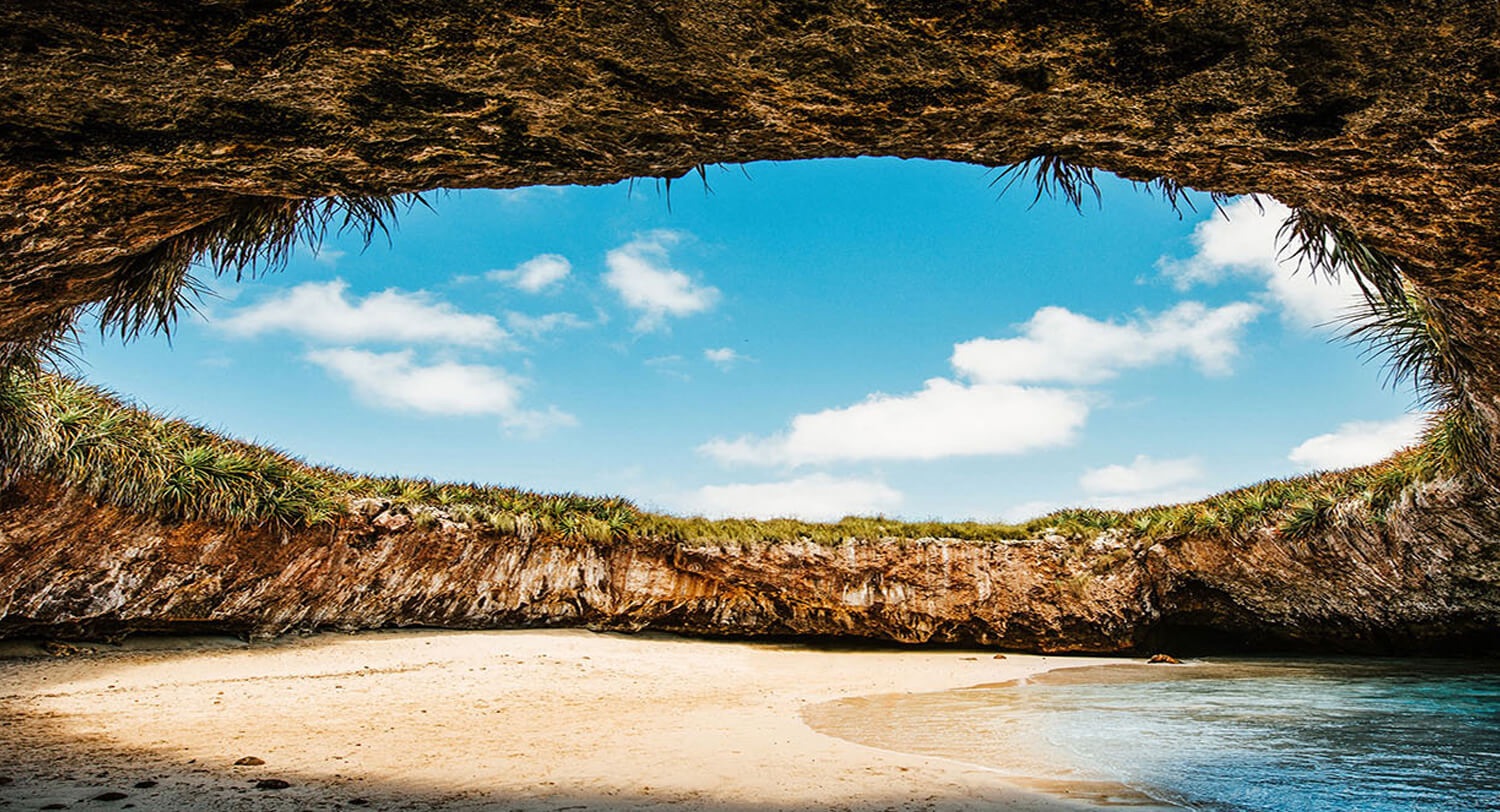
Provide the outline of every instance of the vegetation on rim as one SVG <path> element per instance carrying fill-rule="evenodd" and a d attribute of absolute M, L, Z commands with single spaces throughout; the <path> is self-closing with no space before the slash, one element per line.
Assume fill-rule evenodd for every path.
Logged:
<path fill-rule="evenodd" d="M 599 542 L 654 539 L 683 545 L 796 541 L 839 543 L 847 539 L 944 538 L 1000 543 L 1055 534 L 1078 540 L 1093 539 L 1106 531 L 1141 540 L 1161 540 L 1190 535 L 1232 535 L 1258 527 L 1275 526 L 1293 536 L 1307 536 L 1325 527 L 1336 505 L 1354 505 L 1365 518 L 1378 522 L 1410 485 L 1450 472 L 1447 423 L 1438 423 L 1425 445 L 1364 468 L 1259 483 L 1191 504 L 1153 507 L 1126 512 L 1082 508 L 1062 510 L 1021 524 L 965 522 L 901 522 L 880 517 L 848 518 L 830 524 L 789 520 L 713 520 L 648 513 L 622 498 L 536 493 L 515 488 L 360 475 L 309 465 L 274 450 L 222 437 L 204 428 L 128 405 L 100 390 L 62 376 L 16 368 L 0 376 L 0 486 L 30 473 L 54 478 L 105 503 L 168 520 L 197 520 L 241 525 L 313 526 L 336 521 L 358 497 L 382 497 L 413 514 L 420 529 L 448 520 L 497 537 L 556 537 Z"/>
<path fill-rule="evenodd" d="M 1378 522 L 1409 486 L 1428 479 L 1463 476 L 1485 447 L 1440 310 L 1407 283 L 1396 260 L 1364 243 L 1338 219 L 1296 209 L 1281 230 L 1284 247 L 1313 273 L 1331 277 L 1350 274 L 1363 292 L 1368 309 L 1349 316 L 1347 336 L 1386 361 L 1388 382 L 1414 384 L 1436 416 L 1421 446 L 1365 468 L 1259 483 L 1188 505 L 1152 507 L 1126 512 L 1070 508 L 1018 525 L 965 522 L 899 522 L 877 517 L 818 524 L 787 520 L 710 520 L 645 513 L 623 498 L 538 494 L 518 489 L 363 476 L 305 464 L 276 451 L 220 437 L 206 429 L 135 408 L 97 389 L 47 371 L 46 354 L 57 352 L 72 327 L 71 318 L 19 354 L 0 358 L 0 486 L 26 473 L 53 477 L 106 503 L 170 520 L 201 520 L 243 525 L 311 526 L 333 521 L 358 497 L 384 497 L 412 511 L 419 529 L 448 520 L 503 537 L 554 536 L 604 542 L 646 537 L 681 544 L 770 542 L 802 539 L 831 544 L 850 538 L 949 538 L 998 543 L 1054 533 L 1080 540 L 1109 531 L 1143 540 L 1207 534 L 1230 536 L 1256 527 L 1273 526 L 1291 537 L 1308 537 L 1326 528 L 1351 504 L 1362 517 Z M 124 263 L 116 290 L 97 308 L 102 328 L 130 339 L 144 332 L 170 333 L 178 314 L 202 291 L 191 271 L 204 265 L 215 274 L 258 274 L 280 269 L 298 243 L 317 246 L 332 227 L 357 232 L 367 242 L 389 231 L 400 208 L 425 203 L 417 194 L 296 200 L 255 198 Z M 1056 155 L 1041 153 L 1000 173 L 1007 189 L 1026 178 L 1035 188 L 1034 202 L 1045 194 L 1080 207 L 1086 194 L 1100 195 L 1092 169 Z M 1167 178 L 1153 178 L 1145 184 L 1175 208 L 1192 204 L 1183 186 Z"/>

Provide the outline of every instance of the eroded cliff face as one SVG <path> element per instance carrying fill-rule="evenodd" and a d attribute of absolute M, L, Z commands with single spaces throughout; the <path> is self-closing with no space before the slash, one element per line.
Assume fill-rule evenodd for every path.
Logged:
<path fill-rule="evenodd" d="M 682 547 L 647 541 L 596 544 L 483 535 L 446 521 L 422 530 L 397 508 L 357 511 L 335 527 L 282 533 L 188 523 L 167 525 L 102 506 L 48 483 L 30 480 L 8 490 L 0 503 L 0 636 L 108 637 L 131 632 L 220 630 L 261 637 L 294 631 L 422 626 L 473 628 L 579 625 L 603 629 L 656 629 L 716 636 L 861 638 L 909 643 L 970 643 L 1046 652 L 1127 652 L 1159 647 L 1184 649 L 1315 648 L 1321 651 L 1479 653 L 1500 645 L 1500 520 L 1493 505 L 1476 505 L 1469 494 L 1428 488 L 1398 507 L 1383 527 L 1336 520 L 1317 538 L 1296 542 L 1263 528 L 1229 540 L 1189 537 L 1148 546 L 1110 535 L 1088 542 L 1057 537 L 1001 544 L 925 539 L 850 540 L 838 546 L 796 543 Z"/>

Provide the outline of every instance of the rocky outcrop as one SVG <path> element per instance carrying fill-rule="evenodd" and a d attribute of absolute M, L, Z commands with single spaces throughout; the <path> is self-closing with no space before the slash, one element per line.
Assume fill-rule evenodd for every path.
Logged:
<path fill-rule="evenodd" d="M 862 638 L 910 643 L 970 643 L 1046 652 L 1118 652 L 1303 648 L 1323 651 L 1480 653 L 1500 645 L 1500 520 L 1492 506 L 1476 507 L 1465 495 L 1431 488 L 1396 509 L 1383 527 L 1336 521 L 1319 537 L 1297 542 L 1266 528 L 1227 539 L 1188 537 L 1148 546 L 1114 534 L 1083 542 L 1055 536 L 1003 544 L 931 539 L 850 540 L 833 547 L 806 542 L 682 546 L 643 540 L 603 544 L 483 535 L 451 522 L 412 521 L 398 507 L 353 512 L 335 527 L 281 533 L 186 523 L 167 525 L 107 507 L 33 479 L 8 490 L 0 507 L 0 636 L 107 637 L 134 632 L 221 630 L 259 637 L 294 631 L 422 626 L 465 628 L 568 626 L 631 630 L 656 629 L 713 636 Z"/>

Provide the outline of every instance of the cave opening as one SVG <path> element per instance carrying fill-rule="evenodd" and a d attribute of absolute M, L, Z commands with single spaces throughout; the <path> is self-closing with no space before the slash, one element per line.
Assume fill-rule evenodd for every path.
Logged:
<path fill-rule="evenodd" d="M 402 191 L 611 183 L 627 177 L 673 177 L 674 219 L 698 206 L 690 175 L 701 166 L 721 208 L 773 180 L 769 167 L 747 188 L 714 164 L 871 155 L 1029 165 L 1065 197 L 1091 198 L 1081 167 L 1109 169 L 1177 200 L 1185 188 L 1271 194 L 1290 207 L 1293 234 L 1325 273 L 1345 264 L 1373 312 L 1362 333 L 1439 418 L 1421 449 L 1357 471 L 1259 483 L 1175 509 L 1067 510 L 1009 529 L 868 519 L 825 526 L 671 520 L 615 499 L 473 488 L 325 470 L 130 410 L 92 390 L 18 373 L 0 395 L 0 475 L 39 511 L 0 510 L 17 617 L 112 617 L 120 603 L 102 585 L 131 584 L 134 617 L 202 617 L 263 632 L 332 625 L 580 622 L 590 608 L 631 629 L 683 608 L 606 582 L 598 572 L 685 580 L 698 616 L 741 629 L 843 634 L 855 620 L 894 640 L 971 629 L 1035 646 L 1116 649 L 1186 583 L 1207 582 L 1264 622 L 1336 629 L 1373 613 L 1388 632 L 1447 618 L 1492 618 L 1500 377 L 1497 298 L 1494 11 L 1471 3 L 1350 10 L 1340 4 L 1094 4 L 1062 10 L 1046 3 L 676 4 L 583 3 L 384 4 L 369 18 L 308 3 L 133 4 L 104 11 L 73 2 L 23 2 L 0 13 L 9 25 L 0 181 L 0 364 L 18 370 L 90 304 L 126 334 L 170 317 L 191 258 L 207 249 L 226 265 L 286 248 L 317 199 L 373 225 Z M 705 231 L 619 221 L 585 257 L 539 245 L 469 267 L 439 246 L 421 259 L 452 274 L 420 285 L 349 272 L 360 251 L 333 243 L 318 264 L 207 307 L 254 349 L 207 357 L 187 321 L 175 357 L 207 362 L 176 376 L 182 399 L 145 381 L 104 382 L 168 409 L 341 466 L 419 473 L 436 451 L 512 436 L 455 479 L 490 479 L 499 463 L 535 487 L 649 494 L 617 477 L 661 446 L 680 450 L 664 467 L 737 465 L 657 488 L 703 499 L 826 495 L 838 487 L 896 515 L 980 516 L 1002 502 L 992 492 L 1049 486 L 1030 453 L 994 457 L 1030 476 L 1020 485 L 988 481 L 962 466 L 938 476 L 931 455 L 975 465 L 1015 443 L 1083 450 L 1111 419 L 1137 413 L 1120 447 L 1050 475 L 1068 498 L 1149 494 L 1140 484 L 1206 479 L 1235 446 L 1260 443 L 1262 477 L 1338 445 L 1344 422 L 1277 435 L 1254 417 L 1303 418 L 1339 368 L 1372 393 L 1379 377 L 1345 347 L 1320 347 L 1340 362 L 1302 364 L 1270 278 L 1194 248 L 1206 201 L 1167 245 L 1110 261 L 1135 272 L 1082 276 L 1003 269 L 981 280 L 1045 281 L 1074 299 L 1025 302 L 1011 290 L 970 288 L 955 308 L 945 274 L 895 250 L 823 259 L 825 287 L 781 288 L 762 313 L 789 317 L 745 347 L 757 268 L 736 275 Z M 1076 227 L 1047 233 L 1045 200 L 998 247 L 970 236 L 984 270 L 1030 235 L 1050 253 L 1135 244 Z M 495 297 L 553 277 L 587 281 L 569 307 L 528 309 L 442 286 L 466 273 Z M 474 564 L 523 554 L 610 556 L 617 544 L 641 555 L 527 578 Z M 1193 449 L 1167 451 L 1147 422 L 1167 400 L 1193 404 L 1171 428 L 1232 417 Z M 1012 436 L 971 419 L 977 395 L 1038 407 Z M 946 210 L 927 188 L 859 200 L 913 203 L 869 243 Z M 154 345 L 88 349 L 97 370 L 159 364 Z M 796 588 L 753 568 L 780 554 L 827 565 Z M 1338 414 L 1363 432 L 1412 406 L 1405 393 L 1343 398 L 1342 409 L 1390 398 L 1385 414 Z M 263 381 L 255 365 L 295 386 L 290 393 L 263 385 L 196 407 L 222 380 Z M 184 561 L 212 573 L 186 597 L 156 591 Z M 878 430 L 936 403 L 944 406 L 929 433 Z M 554 485 L 535 465 L 582 457 L 595 465 Z M 600 419 L 632 408 L 655 412 L 657 435 Z M 554 375 L 578 340 L 596 340 L 575 381 Z M 953 582 L 952 554 L 1010 580 Z M 280 434 L 272 416 L 314 417 L 330 430 Z M 952 499 L 970 485 L 986 489 L 981 505 L 922 502 L 921 489 Z M 358 317 L 368 311 L 414 315 L 403 330 L 372 328 Z M 1214 404 L 1263 359 L 1277 374 Z M 466 422 L 447 437 L 431 436 L 422 409 Z M 292 295 L 333 308 L 288 326 Z M 287 574 L 290 560 L 338 577 L 312 586 Z M 798 232 L 781 226 L 763 244 L 795 254 Z M 1071 326 L 1112 337 L 1074 345 L 1056 338 Z M 587 438 L 583 454 L 539 445 L 569 434 Z M 913 271 L 879 283 L 878 263 L 899 258 Z M 369 429 L 395 389 L 402 418 Z M 1244 415 L 1273 391 L 1302 401 Z M 777 341 L 817 332 L 820 340 L 778 355 Z M 782 210 L 837 186 L 793 188 Z M 408 580 L 368 563 L 397 552 Z M 417 247 L 418 210 L 392 250 Z M 332 447 L 344 427 L 369 431 L 346 449 Z M 1122 211 L 1109 188 L 1095 226 Z M 849 460 L 853 445 L 884 448 L 880 459 Z M 878 299 L 878 319 L 843 321 Z M 444 590 L 465 577 L 494 591 Z M 255 600 L 269 582 L 285 602 Z M 639 397 L 635 380 L 671 394 Z M 1037 363 L 1038 348 L 1074 353 Z M 1087 347 L 1134 347 L 1102 358 Z M 746 414 L 763 397 L 775 413 Z"/>
<path fill-rule="evenodd" d="M 1391 388 L 1338 337 L 1362 301 L 1352 280 L 1319 277 L 1290 256 L 1277 232 L 1288 211 L 1274 200 L 1186 194 L 1175 208 L 1154 191 L 1101 172 L 1098 202 L 1007 186 L 1003 171 L 951 162 L 845 159 L 710 168 L 670 184 L 629 181 L 602 187 L 530 187 L 431 194 L 372 237 L 355 229 L 297 249 L 284 273 L 214 279 L 196 314 L 184 316 L 171 342 L 145 336 L 128 346 L 88 325 L 80 360 L 88 380 L 234 435 L 351 471 L 623 496 L 652 509 L 681 514 L 831 520 L 850 514 L 1018 522 L 1064 507 L 1130 508 L 1193 500 L 1263 479 L 1374 462 L 1414 440 L 1421 424 L 1409 389 Z"/>

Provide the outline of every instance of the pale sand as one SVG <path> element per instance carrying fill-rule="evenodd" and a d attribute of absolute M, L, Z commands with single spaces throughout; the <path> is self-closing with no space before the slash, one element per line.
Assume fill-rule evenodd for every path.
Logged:
<path fill-rule="evenodd" d="M 61 802 L 74 808 L 199 809 L 330 809 L 339 807 L 554 810 L 569 809 L 812 809 L 1053 810 L 1091 808 L 1084 802 L 1031 793 L 992 770 L 932 758 L 880 751 L 816 733 L 804 724 L 799 711 L 808 704 L 859 695 L 933 691 L 1026 677 L 1056 667 L 1108 663 L 1112 660 L 1014 655 L 996 661 L 988 653 L 941 650 L 842 650 L 571 631 L 487 632 L 414 631 L 306 638 L 264 645 L 201 644 L 156 651 L 132 648 L 58 659 L 0 659 L 0 805 L 23 810 Z M 124 801 L 86 801 L 108 790 L 126 793 Z M 286 789 L 255 789 L 255 780 L 287 780 Z M 244 755 L 264 759 L 262 766 L 232 766 Z M 147 779 L 159 785 L 139 790 L 132 785 Z"/>

